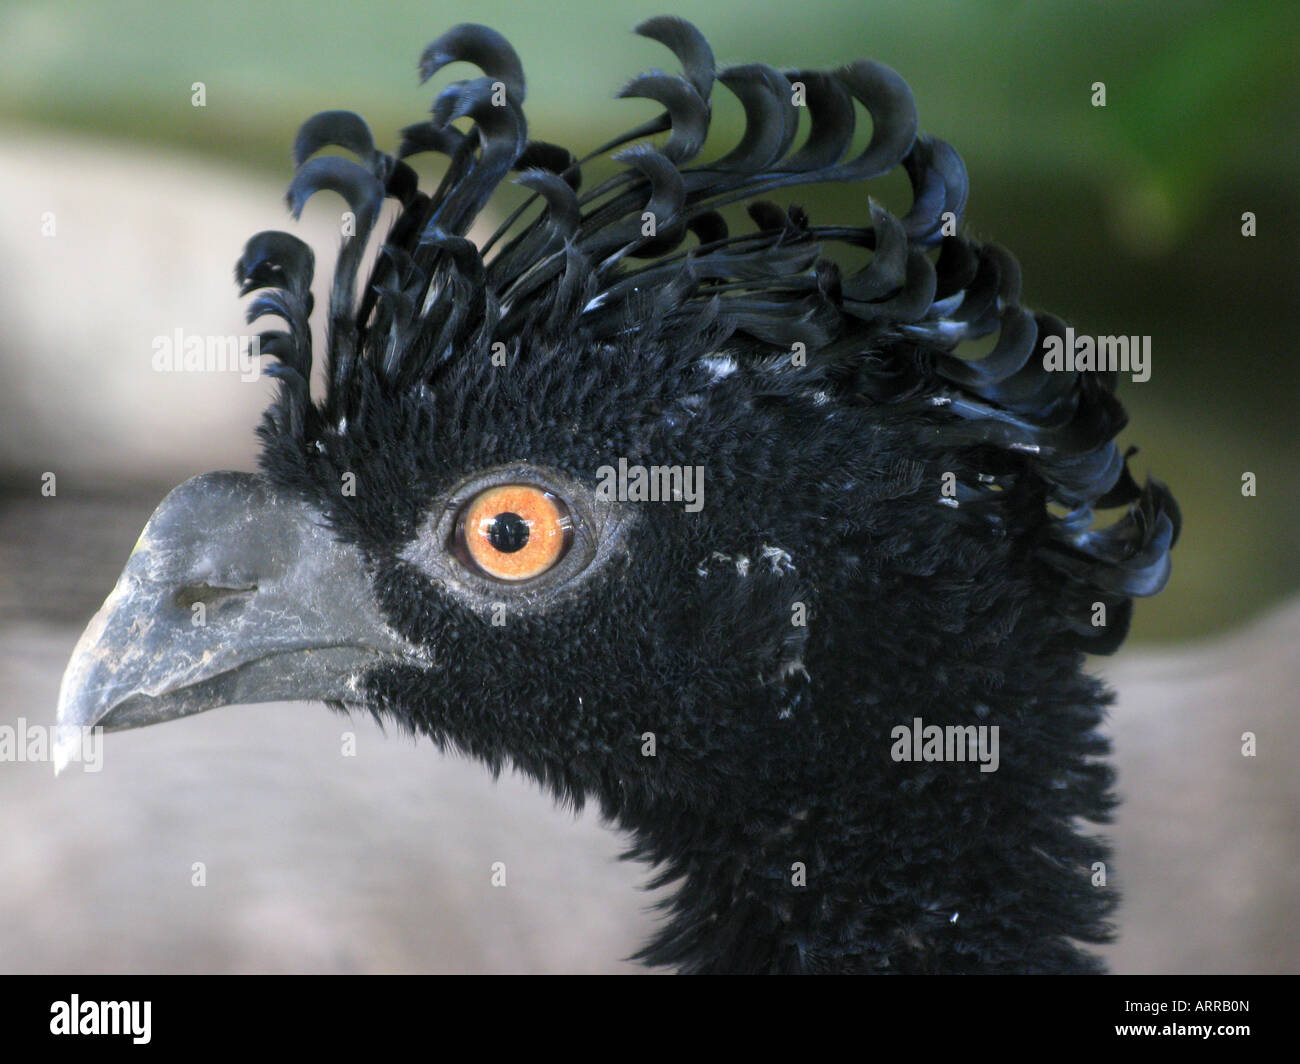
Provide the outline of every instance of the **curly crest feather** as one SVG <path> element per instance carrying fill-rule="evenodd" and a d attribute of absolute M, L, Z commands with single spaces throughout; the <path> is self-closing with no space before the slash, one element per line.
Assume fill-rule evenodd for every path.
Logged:
<path fill-rule="evenodd" d="M 578 159 L 560 146 L 527 138 L 523 65 L 505 37 L 482 25 L 460 24 L 429 45 L 419 63 L 424 81 L 457 60 L 477 64 L 483 76 L 453 83 L 437 95 L 430 119 L 405 128 L 397 157 L 378 150 L 363 119 L 347 111 L 325 111 L 303 123 L 292 152 L 298 168 L 287 197 L 295 216 L 318 190 L 340 193 L 355 217 L 355 232 L 343 239 L 330 290 L 327 391 L 318 406 L 310 398 L 313 253 L 302 241 L 282 232 L 260 232 L 249 241 L 235 271 L 243 293 L 268 288 L 249 306 L 248 319 L 278 314 L 289 327 L 260 337 L 284 384 L 263 428 L 264 437 L 306 448 L 329 425 L 356 421 L 366 386 L 395 390 L 438 386 L 441 375 L 503 343 L 517 366 L 545 359 L 558 342 L 601 346 L 631 334 L 647 349 L 667 339 L 683 350 L 675 372 L 719 353 L 767 371 L 773 393 L 814 395 L 838 404 L 886 404 L 915 415 L 919 450 L 950 455 L 959 488 L 943 518 L 1006 525 L 1031 499 L 1043 527 L 1038 556 L 1060 578 L 1059 614 L 1082 648 L 1103 653 L 1117 648 L 1127 631 L 1132 596 L 1155 594 L 1166 582 L 1180 515 L 1163 484 L 1136 485 L 1114 439 L 1125 423 L 1113 372 L 1047 372 L 1044 344 L 1066 331 L 1059 318 L 1020 307 L 1020 267 L 1005 249 L 953 234 L 967 200 L 967 175 L 959 155 L 942 140 L 920 134 L 912 94 L 897 73 L 876 62 L 859 61 L 832 71 L 786 70 L 753 63 L 717 71 L 708 42 L 683 19 L 657 16 L 636 29 L 674 52 L 682 74 L 651 72 L 632 79 L 619 95 L 656 101 L 665 113 Z M 871 199 L 869 226 L 814 225 L 805 211 L 754 197 L 801 185 L 871 180 L 902 166 L 910 182 L 914 203 L 900 219 Z M 718 82 L 741 102 L 746 124 L 739 144 L 712 162 L 693 165 L 708 139 L 712 95 Z M 509 172 L 533 195 L 478 248 L 465 237 Z M 386 196 L 402 206 L 359 299 L 355 295 L 358 266 Z M 446 173 L 436 190 L 426 194 L 405 159 L 424 151 L 448 156 Z M 593 158 L 612 154 L 622 171 L 585 192 L 582 179 Z M 872 252 L 865 267 L 846 275 L 826 252 L 832 244 Z M 859 105 L 871 118 L 871 138 L 860 154 L 848 159 Z M 745 202 L 754 228 L 733 234 L 720 209 Z M 958 344 L 996 335 L 996 343 L 978 360 L 957 356 Z M 1106 528 L 1094 527 L 1094 509 L 1124 506 L 1124 516 Z M 798 98 L 810 113 L 809 133 L 797 147 Z M 1097 601 L 1112 611 L 1109 625 L 1091 623 Z M 316 153 L 342 147 L 358 161 Z M 642 140 L 666 132 L 658 147 Z"/>

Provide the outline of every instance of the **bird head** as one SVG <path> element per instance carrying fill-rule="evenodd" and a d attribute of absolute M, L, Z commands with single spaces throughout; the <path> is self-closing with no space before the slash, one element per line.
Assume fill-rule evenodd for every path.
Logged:
<path fill-rule="evenodd" d="M 1108 776 L 1094 761 L 1103 691 L 1079 671 L 1083 651 L 1109 652 L 1125 637 L 1132 598 L 1162 586 L 1179 517 L 1162 485 L 1137 486 L 1113 440 L 1124 422 L 1112 371 L 1048 371 L 1043 352 L 1064 324 L 1020 307 L 1016 260 L 960 234 L 967 174 L 951 146 L 919 133 L 912 95 L 895 72 L 869 61 L 822 73 L 747 65 L 716 71 L 709 46 L 689 23 L 656 17 L 637 29 L 673 51 L 683 71 L 638 76 L 622 93 L 659 102 L 665 113 L 583 158 L 526 134 L 523 69 L 506 39 L 483 26 L 458 25 L 423 53 L 423 78 L 464 59 L 483 74 L 449 86 L 390 156 L 356 114 L 325 111 L 300 129 L 288 202 L 295 215 L 320 190 L 343 197 L 348 225 L 332 276 L 323 367 L 312 358 L 312 249 L 286 232 L 254 235 L 235 268 L 252 320 L 277 315 L 285 325 L 258 338 L 280 387 L 261 425 L 261 472 L 205 474 L 176 488 L 149 521 L 114 590 L 79 642 L 61 688 L 59 718 L 71 743 L 84 727 L 130 728 L 234 703 L 310 698 L 377 717 L 502 769 L 513 764 L 574 805 L 592 799 L 679 888 L 668 925 L 644 956 L 685 968 L 891 970 L 1087 966 L 1067 938 L 1099 937 L 1108 902 L 1088 895 L 1078 871 L 1101 845 L 1073 833 L 1074 816 L 1105 816 Z M 998 781 L 963 766 L 902 764 L 891 756 L 891 731 L 916 717 L 1004 728 Z M 896 214 L 872 198 L 850 223 L 819 224 L 801 207 L 771 200 L 800 185 L 864 182 L 903 169 L 914 201 Z M 1024 873 L 1046 899 L 1024 928 L 1009 931 L 994 882 L 1015 844 L 1049 850 L 1045 863 Z M 733 150 L 700 163 L 718 85 L 740 99 L 747 126 Z M 466 237 L 511 173 L 527 197 L 480 246 Z M 358 297 L 356 278 L 385 198 L 399 206 Z M 424 192 L 406 158 L 427 151 L 448 157 L 441 185 Z M 870 140 L 851 152 L 860 111 L 871 118 Z M 1095 509 L 1121 507 L 1119 520 L 1097 528 Z M 961 905 L 969 934 L 948 931 Z M 979 834 L 1000 823 L 1013 843 Z"/>

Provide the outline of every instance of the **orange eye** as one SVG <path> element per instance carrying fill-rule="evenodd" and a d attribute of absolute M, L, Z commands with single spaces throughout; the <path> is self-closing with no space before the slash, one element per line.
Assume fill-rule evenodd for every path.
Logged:
<path fill-rule="evenodd" d="M 568 547 L 572 522 L 567 507 L 554 495 L 533 485 L 513 484 L 490 488 L 475 496 L 462 511 L 456 530 L 456 545 L 476 568 L 489 577 L 506 582 L 524 581 L 545 573 L 559 561 Z"/>

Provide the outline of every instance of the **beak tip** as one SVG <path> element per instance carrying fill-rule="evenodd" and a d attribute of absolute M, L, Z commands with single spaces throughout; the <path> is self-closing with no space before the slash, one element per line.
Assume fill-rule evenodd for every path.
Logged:
<path fill-rule="evenodd" d="M 71 759 L 71 749 L 66 737 L 60 734 L 56 741 L 53 753 L 53 770 L 56 777 L 62 774 Z"/>
<path fill-rule="evenodd" d="M 60 690 L 52 755 L 54 775 L 59 776 L 67 766 L 77 745 L 80 741 L 82 728 L 73 720 L 77 715 L 75 705 L 78 684 L 73 676 L 75 659 L 65 672 Z"/>
<path fill-rule="evenodd" d="M 71 761 L 79 760 L 83 749 L 84 736 L 106 716 L 112 705 L 102 697 L 95 697 L 92 692 L 104 693 L 106 685 L 94 647 L 103 628 L 104 609 L 100 610 L 78 641 L 62 677 L 58 697 L 52 756 L 54 775 L 59 776 Z"/>

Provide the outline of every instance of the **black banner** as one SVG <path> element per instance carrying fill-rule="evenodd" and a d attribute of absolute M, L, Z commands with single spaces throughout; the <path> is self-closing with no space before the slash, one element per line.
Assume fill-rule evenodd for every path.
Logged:
<path fill-rule="evenodd" d="M 760 1037 L 767 1052 L 828 1054 L 827 1037 L 867 1055 L 888 1046 L 928 1051 L 936 1047 L 1074 1049 L 1173 1042 L 1179 1050 L 1198 1042 L 1229 1053 L 1263 1037 L 1270 1045 L 1294 1032 L 1295 977 L 941 977 L 838 982 L 751 980 L 739 988 L 663 979 L 267 976 L 43 976 L 6 978 L 0 1008 L 7 1047 L 40 1050 L 70 1045 L 93 1049 L 111 1042 L 132 1052 L 291 1048 L 296 1051 L 423 1045 L 432 1055 L 458 1045 L 457 1055 L 515 1049 L 557 1051 L 635 1047 L 646 1053 L 678 1054 L 696 1042 L 702 1052 Z"/>

